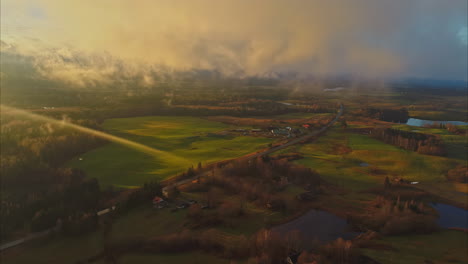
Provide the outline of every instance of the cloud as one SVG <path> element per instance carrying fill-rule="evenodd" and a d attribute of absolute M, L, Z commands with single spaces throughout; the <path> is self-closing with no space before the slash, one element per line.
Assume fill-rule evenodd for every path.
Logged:
<path fill-rule="evenodd" d="M 385 78 L 400 76 L 409 76 L 466 79 L 466 45 L 460 43 L 458 34 L 466 22 L 466 0 L 451 0 L 450 5 L 443 1 L 429 0 L 401 0 L 385 1 L 363 0 L 309 0 L 228 0 L 224 1 L 202 0 L 79 0 L 68 1 L 58 0 L 2 0 L 2 23 L 7 30 L 8 36 L 14 36 L 19 51 L 34 57 L 38 68 L 44 76 L 65 80 L 84 86 L 101 82 L 108 82 L 115 72 L 141 76 L 142 84 L 153 85 L 155 81 L 150 74 L 145 74 L 145 68 L 156 70 L 161 67 L 178 70 L 205 69 L 218 71 L 229 76 L 259 75 L 274 71 L 295 71 L 303 74 L 324 75 L 351 74 L 364 77 Z M 27 38 L 41 40 L 44 46 L 40 48 L 26 43 Z"/>

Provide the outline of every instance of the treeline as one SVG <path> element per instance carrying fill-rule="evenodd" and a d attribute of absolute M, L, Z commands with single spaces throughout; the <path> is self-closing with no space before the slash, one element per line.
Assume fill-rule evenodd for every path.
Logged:
<path fill-rule="evenodd" d="M 168 115 L 189 115 L 187 114 L 198 116 L 223 115 L 234 116 L 244 117 L 242 116 L 269 115 L 276 115 L 297 112 L 297 110 L 292 109 L 280 104 L 269 101 L 271 102 L 266 102 L 248 103 L 242 104 L 232 107 L 211 107 L 203 105 L 174 105 L 163 112 Z"/>
<path fill-rule="evenodd" d="M 417 152 L 421 154 L 434 155 L 444 156 L 446 153 L 443 142 L 438 136 L 432 135 L 389 128 L 383 129 L 373 129 L 370 134 L 371 136 L 384 142 L 404 149 Z"/>
<path fill-rule="evenodd" d="M 463 183 L 468 183 L 468 166 L 459 165 L 459 166 L 448 171 L 446 177 L 448 180 Z"/>
<path fill-rule="evenodd" d="M 130 194 L 116 205 L 116 214 L 123 214 L 132 209 L 147 203 L 151 201 L 155 196 L 162 196 L 162 187 L 160 183 L 156 181 L 150 181 L 144 183 L 142 188 L 139 188 L 131 191 Z"/>
<path fill-rule="evenodd" d="M 98 182 L 94 179 L 87 179 L 83 173 L 77 170 L 65 169 L 61 169 L 54 172 L 52 171 L 48 174 L 55 179 L 57 185 L 47 184 L 38 188 L 34 188 L 37 183 L 33 183 L 23 190 L 6 190 L 6 195 L 2 197 L 2 205 L 0 211 L 2 234 L 3 238 L 7 238 L 10 234 L 16 230 L 22 230 L 34 232 L 42 231 L 50 228 L 62 226 L 66 234 L 77 234 L 96 228 L 96 223 L 94 218 L 99 205 L 99 202 L 104 195 L 100 189 Z"/>
<path fill-rule="evenodd" d="M 377 235 L 371 232 L 363 234 L 357 239 L 351 241 L 340 238 L 325 245 L 308 245 L 313 247 L 310 251 L 302 249 L 302 241 L 300 236 L 296 231 L 283 235 L 264 228 L 251 236 L 239 235 L 228 235 L 212 229 L 200 231 L 182 230 L 182 232 L 146 239 L 137 238 L 121 240 L 112 242 L 102 251 L 77 263 L 95 263 L 102 260 L 112 263 L 117 263 L 119 259 L 127 254 L 182 254 L 196 251 L 226 259 L 241 261 L 252 264 L 279 264 L 290 263 L 293 258 L 298 264 L 315 263 L 337 263 L 360 264 L 373 264 L 378 263 L 362 254 L 360 248 L 365 246 L 368 240 L 373 238 Z"/>
<path fill-rule="evenodd" d="M 158 103 L 133 105 L 126 105 L 110 109 L 103 109 L 87 110 L 79 114 L 75 114 L 71 113 L 70 116 L 90 118 L 102 121 L 111 118 L 122 118 L 140 116 L 160 115 L 173 116 L 234 116 L 239 117 L 262 116 L 270 116 L 284 114 L 301 112 L 312 113 L 335 113 L 337 108 L 334 106 L 325 106 L 313 105 L 295 108 L 276 103 L 276 102 L 251 103 L 230 107 L 221 107 L 205 105 L 178 105 L 174 104 L 170 106 Z"/>
<path fill-rule="evenodd" d="M 186 230 L 177 233 L 156 237 L 149 239 L 126 239 L 109 243 L 106 249 L 84 260 L 79 263 L 92 263 L 103 259 L 110 262 L 116 262 L 122 255 L 135 253 L 152 254 L 170 253 L 172 254 L 183 253 L 193 251 L 201 251 L 205 253 L 228 259 L 242 260 L 249 259 L 249 263 L 276 264 L 284 264 L 288 254 L 288 244 L 277 234 L 267 230 L 263 230 L 249 237 L 243 235 L 237 236 L 230 236 L 215 230 L 210 229 L 202 231 L 192 231 Z"/>
<path fill-rule="evenodd" d="M 215 106 L 233 102 L 247 102 L 251 100 L 277 101 L 281 100 L 285 100 L 288 96 L 289 91 L 283 89 L 279 89 L 275 87 L 259 86 L 251 86 L 243 87 L 238 85 L 232 88 L 210 87 L 188 87 L 184 89 L 173 89 L 171 92 L 173 104 L 192 105 L 206 105 Z"/>
<path fill-rule="evenodd" d="M 407 109 L 406 108 L 396 109 L 380 108 L 369 107 L 365 107 L 367 108 L 362 108 L 358 111 L 358 115 L 360 115 L 371 118 L 377 119 L 382 121 L 400 123 L 405 123 L 407 122 L 409 118 L 409 114 Z"/>
<path fill-rule="evenodd" d="M 94 136 L 75 131 L 60 126 L 28 119 L 22 119 L 2 113 L 1 136 L 1 156 L 0 179 L 2 186 L 1 206 L 0 213 L 2 228 L 2 236 L 5 237 L 15 230 L 21 230 L 40 231 L 54 226 L 60 217 L 65 222 L 69 220 L 73 221 L 90 212 L 95 212 L 101 193 L 97 180 L 87 179 L 82 171 L 61 168 L 62 164 L 73 157 L 101 145 L 104 141 Z M 97 122 L 78 120 L 73 122 L 90 127 L 97 128 Z"/>
<path fill-rule="evenodd" d="M 405 200 L 402 198 L 392 199 L 380 196 L 373 201 L 371 205 L 364 214 L 357 217 L 350 217 L 350 221 L 354 223 L 360 223 L 362 229 L 378 231 L 380 233 L 386 235 L 419 234 L 424 234 L 433 232 L 437 230 L 438 226 L 436 222 L 437 218 L 433 213 L 432 208 L 425 205 L 424 203 L 413 200 Z"/>
<path fill-rule="evenodd" d="M 291 213 L 296 211 L 299 205 L 299 200 L 294 197 L 286 197 L 280 193 L 291 183 L 304 187 L 308 199 L 314 199 L 315 196 L 323 192 L 324 184 L 318 173 L 308 168 L 291 165 L 286 159 L 259 158 L 253 160 L 242 160 L 230 163 L 221 167 L 213 168 L 209 175 L 185 188 L 187 191 L 205 193 L 205 198 L 203 203 L 212 210 L 201 210 L 200 205 L 196 204 L 191 206 L 187 215 L 188 219 L 188 226 L 196 228 L 220 225 L 233 226 L 236 218 L 244 216 L 246 212 L 244 206 L 245 202 L 250 202 L 261 208 L 267 209 L 285 214 Z M 230 201 L 221 199 L 226 195 L 240 195 L 239 201 Z"/>

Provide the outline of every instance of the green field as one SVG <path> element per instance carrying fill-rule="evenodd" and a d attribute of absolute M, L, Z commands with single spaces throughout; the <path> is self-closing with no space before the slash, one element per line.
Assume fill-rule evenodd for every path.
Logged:
<path fill-rule="evenodd" d="M 444 174 L 450 169 L 455 167 L 460 161 L 444 157 L 424 155 L 413 152 L 404 150 L 382 142 L 365 135 L 356 134 L 350 133 L 340 129 L 335 129 L 322 136 L 315 142 L 301 146 L 296 150 L 304 155 L 304 159 L 298 160 L 298 163 L 317 170 L 324 179 L 332 183 L 355 190 L 361 190 L 382 184 L 386 176 L 393 177 L 402 177 L 411 181 L 417 181 L 424 185 L 427 184 L 438 184 L 446 181 Z M 348 151 L 340 153 L 338 149 L 348 147 Z M 368 166 L 361 166 L 361 163 L 367 163 Z"/>
<path fill-rule="evenodd" d="M 105 131 L 168 153 L 168 155 L 149 155 L 114 143 L 98 148 L 72 160 L 66 166 L 83 169 L 88 176 L 97 178 L 102 185 L 113 185 L 121 187 L 131 187 L 138 186 L 151 179 L 163 180 L 185 170 L 191 166 L 196 166 L 200 161 L 204 164 L 241 156 L 266 147 L 272 140 L 267 138 L 246 136 L 240 137 L 218 133 L 233 128 L 225 124 L 192 117 L 152 116 L 148 117 L 124 118 L 106 120 L 103 125 Z"/>
<path fill-rule="evenodd" d="M 458 121 L 462 121 L 466 120 L 467 112 L 465 111 L 460 111 L 460 109 L 455 109 L 452 111 L 446 109 L 443 111 L 417 111 L 413 110 L 409 111 L 409 115 L 414 118 L 424 119 L 431 120 L 447 120 Z"/>

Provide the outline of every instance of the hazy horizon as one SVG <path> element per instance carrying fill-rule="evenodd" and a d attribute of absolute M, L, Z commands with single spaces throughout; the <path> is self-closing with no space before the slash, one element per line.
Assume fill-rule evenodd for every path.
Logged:
<path fill-rule="evenodd" d="M 360 0 L 344 1 L 225 1 L 221 2 L 203 1 L 143 1 L 136 4 L 131 1 L 72 1 L 38 0 L 3 0 L 2 4 L 1 43 L 2 60 L 6 59 L 8 54 L 17 59 L 24 58 L 42 78 L 61 81 L 79 86 L 95 86 L 112 83 L 117 79 L 138 79 L 138 84 L 144 86 L 156 86 L 154 73 L 199 70 L 214 71 L 225 77 L 268 76 L 293 73 L 300 77 L 317 76 L 351 76 L 355 78 L 385 80 L 412 78 L 468 81 L 467 70 L 467 2 L 462 0 L 454 0 L 449 2 L 420 0 L 376 1 Z M 8 74 L 2 71 L 2 78 L 8 78 Z"/>

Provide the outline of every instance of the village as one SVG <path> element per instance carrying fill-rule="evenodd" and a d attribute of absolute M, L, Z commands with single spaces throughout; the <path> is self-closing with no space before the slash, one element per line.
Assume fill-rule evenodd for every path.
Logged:
<path fill-rule="evenodd" d="M 275 126 L 270 126 L 262 128 L 254 128 L 250 129 L 242 128 L 237 128 L 228 131 L 231 133 L 238 135 L 240 134 L 246 136 L 248 135 L 253 136 L 259 136 L 273 138 L 295 138 L 306 133 L 306 131 L 310 129 L 313 125 L 305 123 L 299 127 L 283 126 L 285 127 Z"/>

